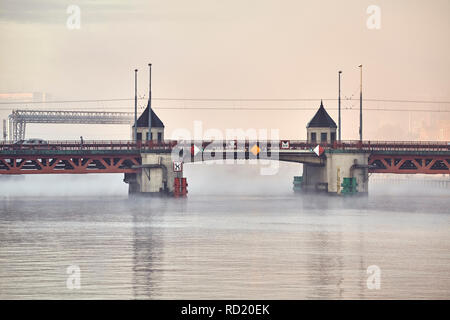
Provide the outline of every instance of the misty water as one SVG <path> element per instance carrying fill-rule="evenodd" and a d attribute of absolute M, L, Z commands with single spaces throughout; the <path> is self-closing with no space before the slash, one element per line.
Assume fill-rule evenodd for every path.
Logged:
<path fill-rule="evenodd" d="M 298 173 L 298 167 L 286 166 L 281 174 L 273 177 L 260 177 L 255 169 L 229 168 L 218 171 L 214 168 L 194 167 L 186 169 L 190 193 L 186 199 L 161 199 L 155 198 L 129 199 L 122 175 L 52 176 L 31 176 L 0 180 L 0 298 L 51 299 L 233 299 L 337 299 L 450 298 L 450 202 L 449 189 L 402 185 L 393 186 L 388 183 L 370 184 L 370 196 L 357 198 L 301 195 L 292 193 L 292 176 Z M 68 266 L 79 266 L 81 289 L 68 289 Z M 376 265 L 380 271 L 380 289 L 369 289 L 367 268 Z"/>

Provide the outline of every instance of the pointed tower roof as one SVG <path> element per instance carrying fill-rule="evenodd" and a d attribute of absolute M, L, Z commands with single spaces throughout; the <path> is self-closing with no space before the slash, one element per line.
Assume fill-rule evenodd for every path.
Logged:
<path fill-rule="evenodd" d="M 333 119 L 332 119 L 324 108 L 322 100 L 319 108 L 315 115 L 310 121 L 307 125 L 307 128 L 314 127 L 335 128 L 337 128 L 337 126 Z"/>
<path fill-rule="evenodd" d="M 149 113 L 149 105 L 147 105 L 147 107 L 137 120 L 137 126 L 140 127 L 148 127 L 148 122 L 149 116 L 148 111 Z M 152 109 L 151 112 L 151 127 L 154 128 L 164 128 L 164 124 L 163 123 Z"/>

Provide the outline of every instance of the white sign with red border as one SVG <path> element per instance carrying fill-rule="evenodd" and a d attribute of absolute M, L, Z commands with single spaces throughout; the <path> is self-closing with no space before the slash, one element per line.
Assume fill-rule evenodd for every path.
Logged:
<path fill-rule="evenodd" d="M 281 141 L 281 149 L 289 149 L 290 147 L 290 141 L 286 140 L 285 141 Z"/>

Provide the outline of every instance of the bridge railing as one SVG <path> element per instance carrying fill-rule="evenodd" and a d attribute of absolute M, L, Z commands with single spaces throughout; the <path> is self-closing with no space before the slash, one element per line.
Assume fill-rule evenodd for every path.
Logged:
<path fill-rule="evenodd" d="M 86 140 L 82 141 L 78 140 L 60 140 L 56 141 L 46 141 L 43 143 L 35 144 L 7 141 L 0 141 L 0 151 L 3 150 L 63 150 L 67 151 L 82 150 L 133 150 L 145 152 L 147 150 L 171 150 L 177 143 L 177 141 L 163 141 L 159 142 L 153 141 L 150 142 L 146 141 L 118 140 Z"/>
<path fill-rule="evenodd" d="M 450 151 L 450 142 L 442 141 L 368 141 L 350 140 L 334 141 L 333 143 L 315 143 L 304 141 L 290 140 L 289 149 L 299 149 L 303 150 L 308 149 L 313 149 L 319 144 L 325 149 L 336 150 L 348 150 L 379 151 Z M 280 147 L 281 149 L 281 142 Z"/>
<path fill-rule="evenodd" d="M 143 152 L 151 150 L 170 150 L 180 142 L 173 140 L 167 140 L 159 142 L 155 141 L 110 140 L 59 140 L 57 141 L 46 141 L 40 144 L 32 144 L 9 141 L 0 141 L 0 151 L 5 150 L 64 150 L 68 151 L 75 150 L 134 150 L 137 152 Z M 422 141 L 369 141 L 347 140 L 345 141 L 336 141 L 332 143 L 320 143 L 323 148 L 331 150 L 344 150 L 383 151 L 450 151 L 450 142 Z M 319 143 L 309 142 L 304 140 L 283 140 L 275 143 L 275 145 L 270 141 L 259 141 L 228 140 L 221 143 L 214 142 L 214 146 L 221 147 L 230 150 L 244 148 L 247 152 L 255 143 L 263 149 L 280 150 L 313 150 Z M 195 145 L 200 148 L 207 148 L 213 141 L 203 141 L 184 142 L 183 145 L 193 146 Z"/>
<path fill-rule="evenodd" d="M 333 149 L 352 150 L 379 151 L 446 151 L 450 150 L 450 142 L 440 141 L 361 141 L 342 141 L 340 142 L 336 141 L 331 148 Z"/>

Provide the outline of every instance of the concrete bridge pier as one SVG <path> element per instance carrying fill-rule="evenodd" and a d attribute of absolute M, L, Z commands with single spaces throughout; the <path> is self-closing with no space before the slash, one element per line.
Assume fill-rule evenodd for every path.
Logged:
<path fill-rule="evenodd" d="M 324 165 L 320 166 L 308 164 L 303 164 L 303 169 L 302 190 L 306 192 L 326 192 L 332 194 L 368 194 L 368 162 L 369 154 L 361 152 L 343 153 L 345 152 L 327 152 L 324 156 L 326 160 Z"/>
<path fill-rule="evenodd" d="M 170 153 L 141 153 L 142 164 L 137 167 L 138 171 L 137 173 L 125 174 L 124 182 L 129 183 L 129 194 L 153 195 L 156 196 L 171 196 L 174 192 L 174 182 L 175 178 L 180 178 L 183 176 L 183 172 L 174 172 L 173 168 L 173 164 Z"/>
<path fill-rule="evenodd" d="M 331 194 L 368 194 L 368 162 L 369 154 L 357 151 L 328 150 L 320 157 L 325 160 L 320 165 L 309 163 L 305 163 L 303 167 L 303 176 L 301 179 L 301 190 L 306 192 L 311 191 L 315 192 L 320 191 L 327 192 Z M 320 107 L 314 116 L 307 125 L 307 139 L 310 144 L 333 144 L 336 140 L 336 124 L 326 111 L 321 100 Z"/>
<path fill-rule="evenodd" d="M 183 178 L 183 170 L 175 172 L 173 167 L 173 163 L 170 150 L 167 152 L 161 151 L 157 152 L 141 153 L 141 165 L 135 167 L 138 173 L 133 173 L 125 174 L 124 181 L 129 184 L 129 194 L 153 195 L 158 196 L 170 196 L 174 195 L 175 187 L 175 178 Z M 135 139 L 140 142 L 145 143 L 149 140 L 156 144 L 164 141 L 164 124 L 151 108 L 150 100 L 147 107 L 137 120 L 136 135 Z M 131 136 L 134 137 L 134 124 L 131 129 Z M 182 190 L 178 190 L 178 194 Z"/>

